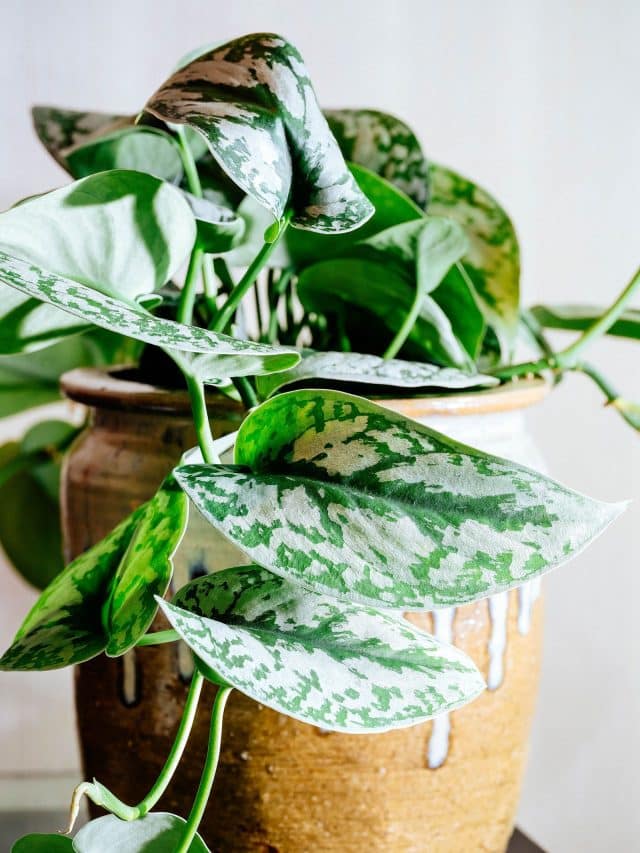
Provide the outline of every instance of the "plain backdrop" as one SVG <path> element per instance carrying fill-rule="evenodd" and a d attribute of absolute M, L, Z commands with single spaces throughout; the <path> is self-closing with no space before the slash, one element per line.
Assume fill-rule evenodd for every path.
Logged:
<path fill-rule="evenodd" d="M 524 301 L 610 302 L 640 264 L 640 121 L 638 114 L 640 4 L 632 0 L 582 0 L 578 2 L 406 0 L 356 2 L 137 0 L 67 2 L 4 0 L 0 5 L 0 62 L 3 106 L 0 139 L 0 207 L 63 182 L 65 177 L 43 151 L 32 133 L 28 110 L 34 102 L 118 112 L 135 112 L 159 85 L 182 54 L 197 45 L 256 31 L 277 31 L 294 41 L 303 53 L 322 103 L 327 106 L 370 106 L 395 113 L 410 121 L 431 157 L 473 177 L 499 197 L 516 221 L 522 246 Z M 640 701 L 637 618 L 640 468 L 639 437 L 602 406 L 598 392 L 579 376 L 565 381 L 530 420 L 554 476 L 601 499 L 637 498 L 628 513 L 588 551 L 546 582 L 546 641 L 544 674 L 519 822 L 552 853 L 635 849 L 640 832 L 638 777 Z M 0 681 L 0 805 L 63 805 L 68 793 L 63 782 L 77 773 L 69 672 L 41 676 L 3 675 Z M 640 347 L 609 340 L 599 345 L 591 357 L 630 395 L 640 399 Z M 5 566 L 0 566 L 0 645 L 8 642 L 32 596 Z M 44 790 L 37 780 L 54 775 L 60 784 Z"/>

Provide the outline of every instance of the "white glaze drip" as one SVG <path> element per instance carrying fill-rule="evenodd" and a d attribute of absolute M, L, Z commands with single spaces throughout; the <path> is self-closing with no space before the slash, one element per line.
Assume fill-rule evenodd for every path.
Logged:
<path fill-rule="evenodd" d="M 428 768 L 435 769 L 439 767 L 445 762 L 448 755 L 451 723 L 449 714 L 443 714 L 433 719 L 431 733 L 428 744 L 427 757 Z M 455 614 L 455 608 L 447 608 L 433 612 L 434 636 L 442 642 L 450 644 L 453 642 L 453 625 Z"/>
<path fill-rule="evenodd" d="M 122 695 L 124 703 L 128 706 L 134 705 L 139 700 L 138 691 L 137 666 L 136 655 L 135 650 L 131 649 L 122 656 Z"/>
<path fill-rule="evenodd" d="M 519 611 L 518 614 L 518 630 L 521 635 L 527 635 L 530 629 L 533 607 L 541 592 L 541 578 L 536 578 L 524 584 L 518 590 Z"/>
<path fill-rule="evenodd" d="M 489 613 L 491 621 L 491 633 L 488 646 L 489 656 L 489 669 L 487 679 L 487 686 L 489 690 L 496 690 L 502 683 L 504 676 L 504 656 L 507 640 L 508 592 L 502 592 L 488 598 Z"/>

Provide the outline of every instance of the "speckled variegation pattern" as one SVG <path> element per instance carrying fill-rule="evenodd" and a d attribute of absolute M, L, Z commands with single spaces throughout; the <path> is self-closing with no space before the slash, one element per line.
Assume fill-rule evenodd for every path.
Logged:
<path fill-rule="evenodd" d="M 182 589 L 171 604 L 161 604 L 172 625 L 213 675 L 266 705 L 298 719 L 333 730 L 356 733 L 388 730 L 417 723 L 471 700 L 484 689 L 484 681 L 470 659 L 456 648 L 443 644 L 403 620 L 371 608 L 340 602 L 334 598 L 303 589 L 254 566 L 231 569 L 196 580 Z"/>
<path fill-rule="evenodd" d="M 156 595 L 163 596 L 168 588 L 173 570 L 172 558 L 184 534 L 188 518 L 188 500 L 172 478 L 168 478 L 152 499 L 146 504 L 124 556 L 110 585 L 109 597 L 103 612 L 103 619 L 108 637 L 106 652 L 109 656 L 119 656 L 131 648 L 149 627 L 157 611 Z"/>
<path fill-rule="evenodd" d="M 304 63 L 298 51 L 282 37 L 272 34 L 254 34 L 237 39 L 200 56 L 174 73 L 150 99 L 145 109 L 163 121 L 186 124 L 199 132 L 206 140 L 214 157 L 237 185 L 280 219 L 289 203 L 293 209 L 292 224 L 303 229 L 332 233 L 352 230 L 365 222 L 373 214 L 373 208 L 356 184 L 320 109 Z"/>
<path fill-rule="evenodd" d="M 422 209 L 426 207 L 429 195 L 428 165 L 418 140 L 409 126 L 395 116 L 369 109 L 342 109 L 338 110 L 324 110 L 324 114 L 346 160 L 354 162 L 365 167 L 389 181 L 408 196 Z"/>
<path fill-rule="evenodd" d="M 50 106 L 39 105 L 32 108 L 32 118 L 36 134 L 46 149 L 61 165 L 65 166 L 65 150 L 94 137 L 133 123 L 133 117 L 96 112 L 79 111 Z"/>
<path fill-rule="evenodd" d="M 372 394 L 381 389 L 410 389 L 411 393 L 439 389 L 460 390 L 498 385 L 499 381 L 494 377 L 477 373 L 469 373 L 453 368 L 446 368 L 427 363 L 406 361 L 399 359 L 383 359 L 374 355 L 351 352 L 316 352 L 302 351 L 302 360 L 296 367 L 286 372 L 260 377 L 257 384 L 261 394 L 266 397 L 291 385 L 316 382 L 330 383 L 334 385 L 359 384 L 372 385 Z"/>
<path fill-rule="evenodd" d="M 361 602 L 411 610 L 429 609 L 456 605 L 514 587 L 570 559 L 618 515 L 622 507 L 593 501 L 531 470 L 475 450 L 364 399 L 335 391 L 305 391 L 287 392 L 266 402 L 246 418 L 236 440 L 235 460 L 239 467 L 195 465 L 178 468 L 175 476 L 207 519 L 260 565 L 311 588 Z"/>
<path fill-rule="evenodd" d="M 429 168 L 431 193 L 428 209 L 428 213 L 449 217 L 463 226 L 469 242 L 469 247 L 463 263 L 479 297 L 488 321 L 494 328 L 507 357 L 513 348 L 518 322 L 520 263 L 519 245 L 514 227 L 507 213 L 489 193 L 471 181 L 450 170 L 432 163 Z"/>
<path fill-rule="evenodd" d="M 101 624 L 101 609 L 106 596 L 108 584 L 123 555 L 144 508 L 140 508 L 117 527 L 106 538 L 73 561 L 43 592 L 21 626 L 11 646 L 0 659 L 0 670 L 43 670 L 59 668 L 87 660 L 102 652 L 108 642 Z"/>
<path fill-rule="evenodd" d="M 135 305 L 118 300 L 84 285 L 49 272 L 0 250 L 0 280 L 26 294 L 46 302 L 92 324 L 144 342 L 174 349 L 206 354 L 208 375 L 220 378 L 231 375 L 243 375 L 268 370 L 272 359 L 277 370 L 297 363 L 297 354 L 282 348 L 241 340 L 193 326 L 188 326 L 153 316 Z M 246 353 L 249 358 L 244 368 L 241 356 Z"/>

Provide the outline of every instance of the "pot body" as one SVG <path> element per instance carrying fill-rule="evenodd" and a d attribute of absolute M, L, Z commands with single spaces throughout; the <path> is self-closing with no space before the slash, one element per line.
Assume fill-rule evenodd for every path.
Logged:
<path fill-rule="evenodd" d="M 262 851 L 266 853 L 303 853 L 307 851 L 468 853 L 473 850 L 504 851 L 513 828 L 536 694 L 541 650 L 541 606 L 535 603 L 539 590 L 535 584 L 459 608 L 409 616 L 421 627 L 466 650 L 486 676 L 490 689 L 472 704 L 426 724 L 374 736 L 331 734 L 287 718 L 235 692 L 228 702 L 220 762 L 211 802 L 201 830 L 212 851 Z M 152 495 L 165 474 L 195 440 L 185 405 L 152 408 L 139 402 L 133 390 L 108 388 L 107 398 L 86 393 L 82 387 L 98 380 L 84 371 L 65 383 L 69 395 L 94 406 L 91 425 L 70 452 L 63 477 L 63 514 L 67 557 L 71 559 L 108 533 L 130 510 Z M 76 669 L 76 705 L 85 777 L 97 777 L 126 802 L 138 802 L 153 784 L 169 751 L 186 696 L 191 660 L 178 643 L 142 649 L 114 661 L 101 656 Z M 487 393 L 435 399 L 386 401 L 388 405 L 462 441 L 540 469 L 542 462 L 527 433 L 522 408 L 543 396 L 545 388 L 536 386 L 510 395 Z M 187 815 L 195 793 L 206 749 L 212 688 L 206 690 L 183 762 L 159 808 Z M 214 554 L 199 552 L 198 526 L 206 523 L 193 511 L 188 532 L 176 558 L 177 586 L 200 573 L 247 561 L 222 538 Z M 236 429 L 241 414 L 221 401 L 213 418 L 219 434 Z M 166 627 L 159 616 L 155 628 Z"/>

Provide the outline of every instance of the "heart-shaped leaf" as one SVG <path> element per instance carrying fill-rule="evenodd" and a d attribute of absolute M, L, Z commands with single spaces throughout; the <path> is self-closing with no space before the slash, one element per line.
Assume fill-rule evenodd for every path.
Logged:
<path fill-rule="evenodd" d="M 270 211 L 277 221 L 282 218 L 288 205 L 293 209 L 292 224 L 296 227 L 331 233 L 356 229 L 372 215 L 373 208 L 354 182 L 318 104 L 302 58 L 296 49 L 282 38 L 272 34 L 254 34 L 237 39 L 201 55 L 173 74 L 150 99 L 144 109 L 163 121 L 189 125 L 205 138 L 214 157 L 237 185 Z"/>
<path fill-rule="evenodd" d="M 195 222 L 188 205 L 179 191 L 153 176 L 139 172 L 117 170 L 91 176 L 26 202 L 0 214 L 0 248 L 6 253 L 105 293 L 130 300 L 159 288 L 181 267 L 193 244 L 195 236 Z"/>
<path fill-rule="evenodd" d="M 540 325 L 548 328 L 584 331 L 604 314 L 606 309 L 602 307 L 581 305 L 538 305 L 530 309 L 535 318 Z M 640 309 L 627 309 L 609 329 L 606 334 L 634 339 L 640 339 Z"/>
<path fill-rule="evenodd" d="M 107 640 L 101 624 L 101 612 L 109 582 L 113 576 L 132 536 L 143 509 L 141 508 L 126 519 L 99 543 L 73 561 L 43 592 L 21 626 L 11 646 L 0 659 L 0 670 L 43 670 L 60 668 L 90 659 L 104 650 Z"/>
<path fill-rule="evenodd" d="M 286 369 L 296 364 L 300 357 L 292 350 L 241 340 L 193 326 L 188 326 L 153 316 L 134 303 L 128 303 L 95 291 L 91 288 L 9 255 L 0 250 L 0 280 L 29 296 L 35 297 L 80 318 L 86 323 L 95 325 L 141 341 L 172 349 L 206 354 L 208 374 L 215 378 L 269 371 L 273 362 L 276 370 Z M 245 354 L 249 357 L 245 366 L 243 358 Z"/>
<path fill-rule="evenodd" d="M 513 226 L 506 212 L 490 194 L 469 180 L 442 166 L 431 164 L 429 168 L 431 195 L 428 207 L 428 213 L 449 217 L 461 224 L 469 241 L 469 249 L 464 258 L 464 268 L 476 291 L 487 320 L 495 330 L 505 354 L 511 354 L 517 333 L 519 314 L 519 288 L 520 264 L 518 240 Z"/>
<path fill-rule="evenodd" d="M 180 589 L 172 603 L 160 602 L 166 616 L 214 680 L 235 687 L 261 703 L 297 719 L 332 730 L 352 733 L 384 731 L 418 723 L 470 701 L 484 689 L 484 681 L 472 661 L 460 650 L 440 642 L 399 617 L 387 615 L 378 610 L 337 601 L 332 597 L 312 592 L 254 566 L 230 569 L 201 578 Z"/>
<path fill-rule="evenodd" d="M 596 502 L 520 465 L 480 452 L 362 398 L 335 391 L 300 390 L 273 397 L 250 414 L 240 428 L 235 447 L 235 462 L 242 467 L 202 465 L 179 467 L 174 475 L 206 519 L 257 563 L 308 588 L 367 604 L 416 610 L 456 605 L 515 587 L 572 558 L 622 512 L 623 506 Z"/>
<path fill-rule="evenodd" d="M 101 172 L 112 170 L 132 170 L 147 173 L 166 181 L 177 183 L 182 179 L 183 167 L 179 149 L 173 137 L 162 129 L 140 125 L 130 125 L 107 133 L 75 145 L 64 152 L 66 168 L 74 178 L 81 178 Z"/>
<path fill-rule="evenodd" d="M 452 368 L 444 368 L 431 364 L 394 359 L 383 359 L 377 356 L 351 352 L 316 352 L 308 350 L 301 352 L 302 360 L 296 367 L 288 371 L 258 378 L 257 385 L 260 393 L 265 399 L 286 388 L 299 387 L 332 387 L 357 393 L 360 386 L 369 394 L 382 395 L 402 392 L 419 395 L 445 390 L 463 390 L 500 384 L 497 378 L 476 373 L 471 374 Z"/>
<path fill-rule="evenodd" d="M 346 160 L 356 163 L 383 177 L 411 199 L 423 210 L 426 206 L 429 194 L 428 166 L 419 142 L 412 130 L 403 122 L 395 116 L 371 109 L 342 109 L 338 110 L 325 110 L 324 114 Z"/>
<path fill-rule="evenodd" d="M 172 478 L 168 478 L 156 494 L 144 507 L 132 537 L 110 585 L 109 595 L 103 611 L 103 620 L 108 638 L 106 649 L 107 655 L 114 657 L 124 654 L 146 632 L 157 612 L 156 596 L 163 596 L 168 588 L 173 570 L 172 558 L 182 539 L 188 521 L 188 500 Z"/>
<path fill-rule="evenodd" d="M 64 151 L 91 137 L 109 132 L 132 123 L 133 119 L 127 116 L 96 112 L 78 111 L 49 106 L 39 105 L 32 108 L 33 125 L 38 137 L 48 152 L 63 166 L 67 167 Z"/>
<path fill-rule="evenodd" d="M 15 842 L 11 849 L 11 853 L 73 853 L 74 850 L 72 840 L 69 838 L 61 835 L 47 834 L 30 834 L 22 838 Z"/>
<path fill-rule="evenodd" d="M 186 820 L 169 813 L 153 812 L 137 820 L 131 821 L 124 821 L 112 815 L 99 818 L 90 822 L 79 831 L 73 840 L 73 850 L 77 853 L 139 853 L 175 853 L 185 832 Z M 209 849 L 204 843 L 200 835 L 196 835 L 189 847 L 189 853 L 209 853 Z"/>

